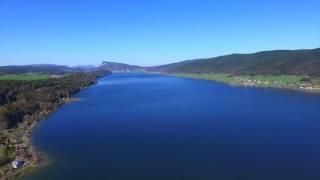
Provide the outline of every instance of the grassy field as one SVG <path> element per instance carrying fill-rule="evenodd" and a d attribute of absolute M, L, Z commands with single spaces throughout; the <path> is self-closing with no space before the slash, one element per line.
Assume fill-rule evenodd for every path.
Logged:
<path fill-rule="evenodd" d="M 180 77 L 185 77 L 199 79 L 210 80 L 220 82 L 224 82 L 229 83 L 235 85 L 240 85 L 240 82 L 232 76 L 227 74 L 175 74 Z"/>
<path fill-rule="evenodd" d="M 29 73 L 25 73 L 23 74 L 8 74 L 0 75 L 0 80 L 27 80 L 25 81 L 31 80 L 35 80 L 48 79 L 49 77 L 49 75 L 47 74 Z"/>
<path fill-rule="evenodd" d="M 320 87 L 320 78 L 312 78 L 304 76 L 286 75 L 251 75 L 253 76 L 245 75 L 241 75 L 237 76 L 226 74 L 177 74 L 177 76 L 184 77 L 199 79 L 210 80 L 214 81 L 227 83 L 233 85 L 242 85 L 249 86 L 268 87 L 285 88 L 294 89 L 304 89 L 304 88 L 308 89 L 313 88 L 312 90 L 314 90 L 319 91 Z"/>

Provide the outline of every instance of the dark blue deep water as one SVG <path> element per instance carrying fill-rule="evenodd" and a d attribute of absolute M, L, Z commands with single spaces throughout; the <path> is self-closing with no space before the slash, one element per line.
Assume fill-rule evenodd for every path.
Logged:
<path fill-rule="evenodd" d="M 257 88 L 234 87 L 213 82 L 149 74 L 119 73 L 100 79 L 96 85 L 82 91 L 77 95 L 82 101 L 65 105 L 49 117 L 41 122 L 39 127 L 34 134 L 34 142 L 40 150 L 46 152 L 52 161 L 52 163 L 28 175 L 24 179 L 97 179 L 120 180 L 173 180 L 177 179 L 208 180 L 296 180 L 320 180 L 320 96 L 298 92 Z"/>

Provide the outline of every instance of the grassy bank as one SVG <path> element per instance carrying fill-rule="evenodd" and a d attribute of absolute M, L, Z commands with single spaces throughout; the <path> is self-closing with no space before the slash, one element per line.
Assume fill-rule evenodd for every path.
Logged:
<path fill-rule="evenodd" d="M 25 73 L 21 74 L 6 74 L 0 75 L 0 80 L 27 80 L 25 81 L 34 80 L 39 80 L 48 79 L 50 76 L 47 74 L 31 73 Z"/>
<path fill-rule="evenodd" d="M 208 80 L 226 83 L 233 85 L 242 86 L 253 86 L 260 87 L 281 88 L 292 89 L 308 91 L 315 92 L 320 92 L 320 78 L 318 77 L 299 76 L 291 75 L 241 75 L 219 74 L 176 74 L 177 76 L 191 78 Z"/>

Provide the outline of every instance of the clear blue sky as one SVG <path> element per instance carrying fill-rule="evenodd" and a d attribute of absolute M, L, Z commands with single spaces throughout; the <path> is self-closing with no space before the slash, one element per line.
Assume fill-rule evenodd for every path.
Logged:
<path fill-rule="evenodd" d="M 282 49 L 304 49 L 320 47 L 320 0 L 292 0 L 288 1 L 274 0 L 137 0 L 27 0 L 0 0 L 0 65 L 17 64 L 31 64 L 48 63 L 72 65 L 83 65 L 92 64 L 97 65 L 103 60 L 107 60 L 140 65 L 158 65 L 188 59 L 217 56 L 232 53 L 249 53 L 263 50 Z"/>

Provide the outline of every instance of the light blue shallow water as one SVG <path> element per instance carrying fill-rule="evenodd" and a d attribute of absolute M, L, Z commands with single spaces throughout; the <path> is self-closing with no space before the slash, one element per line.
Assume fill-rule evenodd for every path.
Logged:
<path fill-rule="evenodd" d="M 34 134 L 34 140 L 39 149 L 47 153 L 54 161 L 49 165 L 25 177 L 24 179 L 108 179 L 113 180 L 124 179 L 145 180 L 170 179 L 221 180 L 228 179 L 263 180 L 286 179 L 320 180 L 320 96 L 291 91 L 236 87 L 205 81 L 148 74 L 122 73 L 113 75 L 100 79 L 97 84 L 77 94 L 83 101 L 65 105 L 47 119 L 43 121 Z"/>

